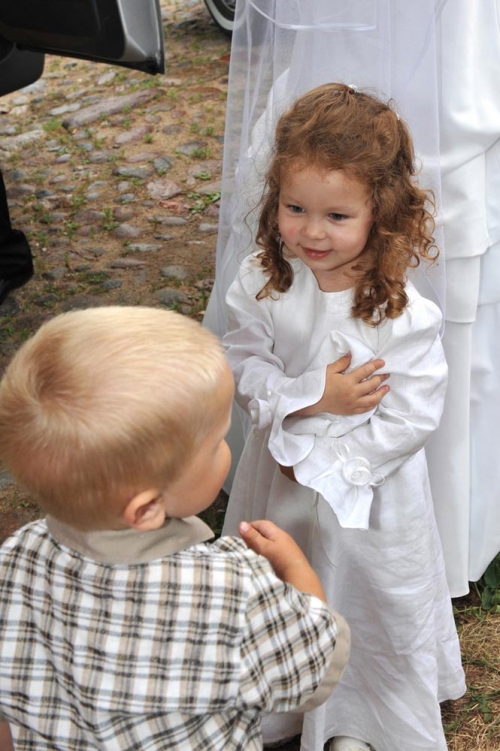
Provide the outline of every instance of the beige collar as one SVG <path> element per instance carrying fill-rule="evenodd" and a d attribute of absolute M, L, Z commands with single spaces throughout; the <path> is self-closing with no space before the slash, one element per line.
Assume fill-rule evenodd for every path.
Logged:
<path fill-rule="evenodd" d="M 127 565 L 145 563 L 174 554 L 199 543 L 204 542 L 214 537 L 213 532 L 202 520 L 194 516 L 182 519 L 168 519 L 160 529 L 146 532 L 139 532 L 132 529 L 83 532 L 57 520 L 53 517 L 47 515 L 46 522 L 49 531 L 58 542 L 99 563 L 118 564 Z"/>

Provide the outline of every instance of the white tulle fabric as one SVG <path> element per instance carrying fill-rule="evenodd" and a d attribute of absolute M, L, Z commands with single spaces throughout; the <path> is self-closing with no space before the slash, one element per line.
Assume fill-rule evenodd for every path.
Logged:
<path fill-rule="evenodd" d="M 398 110 L 411 127 L 417 154 L 424 168 L 419 182 L 433 190 L 439 200 L 440 190 L 438 110 L 438 84 L 436 64 L 435 14 L 442 4 L 436 0 L 410 0 L 403 5 L 387 0 L 313 0 L 246 0 L 236 4 L 236 26 L 232 43 L 224 153 L 222 200 L 217 251 L 216 281 L 217 291 L 210 301 L 210 326 L 223 334 L 226 324 L 225 295 L 243 257 L 252 251 L 258 203 L 261 195 L 278 117 L 299 95 L 322 83 L 340 81 L 367 90 L 385 100 L 394 99 Z M 444 265 L 440 264 L 428 274 L 418 274 L 417 283 L 422 292 L 444 306 Z M 441 242 L 441 230 L 437 227 L 437 240 Z"/>
<path fill-rule="evenodd" d="M 285 107 L 302 92 L 327 81 L 342 81 L 396 100 L 398 109 L 410 126 L 424 168 L 419 182 L 435 190 L 439 213 L 436 237 L 446 259 L 446 295 L 443 264 L 415 280 L 419 290 L 446 310 L 444 345 L 451 374 L 442 425 L 430 441 L 427 450 L 437 519 L 444 550 L 450 591 L 455 597 L 468 592 L 468 580 L 477 580 L 500 548 L 500 468 L 496 427 L 500 417 L 500 349 L 497 334 L 500 324 L 500 38 L 499 0 L 408 0 L 403 3 L 396 0 L 238 0 L 236 8 L 236 26 L 232 46 L 224 155 L 222 199 L 217 252 L 216 283 L 204 322 L 217 333 L 224 334 L 227 326 L 226 293 L 244 257 L 252 251 L 256 215 L 276 120 Z M 249 428 L 245 414 L 235 411 L 230 437 L 234 460 L 228 490 Z"/>

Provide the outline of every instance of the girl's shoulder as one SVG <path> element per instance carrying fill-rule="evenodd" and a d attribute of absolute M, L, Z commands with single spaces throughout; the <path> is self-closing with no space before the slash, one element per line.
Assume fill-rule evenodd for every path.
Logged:
<path fill-rule="evenodd" d="M 262 251 L 255 250 L 241 260 L 236 278 L 233 283 L 233 287 L 242 287 L 246 293 L 254 296 L 265 286 L 270 276 L 263 267 L 259 256 Z M 286 296 L 293 296 L 306 280 L 301 267 L 302 265 L 298 258 L 287 259 L 291 266 L 293 271 L 293 282 L 287 293 L 281 293 L 263 298 L 262 303 L 265 299 L 269 303 L 275 302 Z"/>
<path fill-rule="evenodd" d="M 404 341 L 410 338 L 420 339 L 435 338 L 440 337 L 443 317 L 440 309 L 434 302 L 420 294 L 416 288 L 411 282 L 407 282 L 405 289 L 408 299 L 408 304 L 399 316 L 393 319 L 386 319 L 378 327 L 379 341 L 382 343 L 390 340 L 395 347 L 398 341 Z"/>
<path fill-rule="evenodd" d="M 246 287 L 254 285 L 260 285 L 259 290 L 266 282 L 266 277 L 259 258 L 260 251 L 253 251 L 241 261 L 238 271 L 237 279 Z"/>
<path fill-rule="evenodd" d="M 255 298 L 259 291 L 265 286 L 266 280 L 259 260 L 257 256 L 258 250 L 241 259 L 237 269 L 236 274 L 228 289 L 226 296 L 226 302 L 230 305 L 243 297 Z"/>
<path fill-rule="evenodd" d="M 407 281 L 405 289 L 408 299 L 408 304 L 405 310 L 409 319 L 415 321 L 421 320 L 422 324 L 427 325 L 434 325 L 440 328 L 442 324 L 443 317 L 442 312 L 438 305 L 428 298 L 422 295 L 411 281 Z"/>
<path fill-rule="evenodd" d="M 250 276 L 257 277 L 261 280 L 267 281 L 267 275 L 262 266 L 260 258 L 261 250 L 255 250 L 242 259 L 239 266 L 238 275 L 241 278 L 246 278 Z M 286 258 L 293 271 L 294 281 L 301 279 L 307 279 L 313 276 L 306 266 L 296 257 L 291 256 Z"/>

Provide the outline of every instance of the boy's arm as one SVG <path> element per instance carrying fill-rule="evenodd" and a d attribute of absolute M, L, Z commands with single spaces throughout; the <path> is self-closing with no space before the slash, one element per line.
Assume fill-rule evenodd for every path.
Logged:
<path fill-rule="evenodd" d="M 0 747 L 1 751 L 14 751 L 14 747 L 11 734 L 10 729 L 8 722 L 0 719 Z"/>
<path fill-rule="evenodd" d="M 340 680 L 348 662 L 350 646 L 350 629 L 343 617 L 328 607 L 322 618 L 327 618 L 322 627 L 315 617 L 306 620 L 299 629 L 300 635 L 311 651 L 300 657 L 300 641 L 295 631 L 289 633 L 288 638 L 293 638 L 294 648 L 292 653 L 288 648 L 278 661 L 285 674 L 285 685 L 279 706 L 269 706 L 266 711 L 308 711 L 324 703 Z M 299 547 L 289 535 L 270 521 L 258 520 L 250 523 L 242 522 L 239 527 L 241 535 L 249 548 L 268 560 L 278 578 L 303 593 L 311 594 L 326 603 L 325 595 L 319 579 Z M 304 669 L 307 676 L 306 681 L 317 679 L 315 691 L 297 705 L 295 682 L 286 673 L 288 667 L 296 678 Z M 271 661 L 270 657 L 266 661 L 266 674 L 271 682 Z M 273 628 L 275 646 L 279 643 L 277 634 Z M 257 650 L 250 649 L 249 652 L 253 660 Z M 248 670 L 249 675 L 258 674 L 259 670 Z M 295 663 L 287 667 L 288 658 Z M 283 613 L 282 628 L 287 620 Z M 332 624 L 324 630 L 329 619 Z M 259 636 L 259 645 L 264 642 Z M 285 698 L 290 690 L 290 696 Z"/>
<path fill-rule="evenodd" d="M 248 548 L 263 556 L 268 560 L 277 576 L 283 581 L 292 585 L 300 591 L 311 594 L 326 602 L 326 598 L 320 581 L 301 549 L 288 534 L 273 523 L 267 520 L 258 520 L 250 523 L 240 522 L 239 531 Z"/>

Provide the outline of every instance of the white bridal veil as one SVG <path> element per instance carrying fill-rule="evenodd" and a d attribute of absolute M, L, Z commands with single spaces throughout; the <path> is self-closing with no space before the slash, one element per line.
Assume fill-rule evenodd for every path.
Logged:
<path fill-rule="evenodd" d="M 455 198 L 462 202 L 459 209 L 466 214 L 464 202 L 469 191 L 477 193 L 480 164 L 454 179 L 453 171 L 479 153 L 483 156 L 500 135 L 498 0 L 481 0 L 481 4 L 460 0 L 238 0 L 231 54 L 224 153 L 222 195 L 216 265 L 216 281 L 204 322 L 218 334 L 224 334 L 226 324 L 225 295 L 243 257 L 253 250 L 254 229 L 277 118 L 296 97 L 321 83 L 340 81 L 393 101 L 397 110 L 410 127 L 419 161 L 423 164 L 418 183 L 433 190 L 438 208 L 435 238 L 442 251 L 440 261 L 429 270 L 418 269 L 413 280 L 423 294 L 437 302 L 444 311 L 451 292 L 451 306 L 455 311 L 465 293 L 463 287 L 473 267 L 451 265 L 453 286 L 446 296 L 444 256 L 455 257 L 454 245 L 460 233 Z M 488 521 L 497 525 L 485 543 L 484 531 L 474 531 L 469 493 L 469 423 L 462 416 L 470 410 L 472 350 L 464 363 L 450 363 L 451 401 L 443 430 L 434 437 L 429 455 L 438 522 L 445 550 L 450 587 L 454 595 L 465 594 L 469 577 L 477 580 L 500 547 L 500 469 L 497 474 L 496 518 L 491 518 L 492 499 L 488 504 Z M 480 256 L 490 244 L 486 215 L 486 186 L 474 197 L 484 210 L 481 244 L 479 249 L 476 223 L 466 250 L 457 252 L 460 259 Z M 235 466 L 243 441 L 242 416 L 236 413 L 230 438 Z M 500 183 L 500 147 L 491 166 L 490 183 Z M 468 299 L 467 329 L 472 328 L 479 293 Z M 482 84 L 470 66 L 481 65 L 492 65 Z M 467 433 L 459 437 L 452 416 L 457 409 L 462 418 L 458 427 Z M 488 295 L 498 301 L 497 287 L 490 282 Z M 454 497 L 457 484 L 462 484 L 460 502 Z M 475 129 L 475 147 L 470 148 L 470 131 Z M 475 103 L 481 92 L 489 106 Z M 500 415 L 497 378 L 496 407 Z M 496 88 L 496 105 L 490 98 Z M 459 336 L 454 350 L 461 346 Z M 474 271 L 479 281 L 479 266 Z M 500 227 L 500 209 L 496 210 Z M 473 397 L 480 400 L 480 390 Z"/>
<path fill-rule="evenodd" d="M 439 152 L 437 56 L 434 20 L 437 0 L 406 0 L 404 4 L 385 0 L 244 0 L 237 3 L 230 67 L 223 172 L 223 184 L 216 268 L 217 294 L 212 297 L 209 315 L 217 331 L 225 331 L 225 293 L 243 256 L 252 250 L 257 205 L 261 194 L 276 122 L 280 114 L 301 94 L 322 83 L 339 81 L 370 91 L 385 100 L 394 99 L 398 111 L 410 126 L 417 152 L 426 168 L 419 182 L 439 194 Z M 444 304 L 443 274 L 435 268 L 423 282 L 427 294 Z"/>

